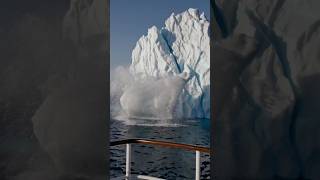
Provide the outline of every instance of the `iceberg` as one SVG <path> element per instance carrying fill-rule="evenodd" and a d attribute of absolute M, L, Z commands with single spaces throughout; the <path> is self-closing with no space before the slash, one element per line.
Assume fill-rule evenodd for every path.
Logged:
<path fill-rule="evenodd" d="M 146 117 L 169 118 L 210 118 L 210 54 L 209 22 L 205 17 L 204 13 L 200 14 L 199 10 L 190 8 L 184 12 L 176 15 L 173 12 L 170 17 L 165 21 L 165 26 L 159 29 L 155 25 L 148 29 L 147 35 L 143 35 L 138 41 L 132 52 L 132 62 L 129 68 L 129 71 L 135 82 L 133 85 L 125 89 L 120 99 L 120 102 L 123 112 L 130 117 L 137 116 Z"/>

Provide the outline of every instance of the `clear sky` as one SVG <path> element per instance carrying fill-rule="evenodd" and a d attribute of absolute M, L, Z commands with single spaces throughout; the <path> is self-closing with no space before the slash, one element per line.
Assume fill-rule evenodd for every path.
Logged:
<path fill-rule="evenodd" d="M 204 12 L 207 18 L 211 17 L 210 16 L 210 0 L 110 0 L 110 38 L 111 68 L 115 67 L 119 65 L 129 65 L 131 62 L 131 53 L 135 45 L 138 40 L 142 35 L 147 34 L 147 30 L 153 25 L 157 26 L 158 28 L 163 27 L 166 19 L 174 12 L 175 14 L 180 13 L 190 8 L 196 8 L 200 10 L 200 12 Z"/>

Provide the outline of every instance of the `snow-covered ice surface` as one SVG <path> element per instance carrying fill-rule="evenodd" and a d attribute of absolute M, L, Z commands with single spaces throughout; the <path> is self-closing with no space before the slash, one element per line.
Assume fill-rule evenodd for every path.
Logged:
<path fill-rule="evenodd" d="M 156 118 L 172 119 L 175 118 L 210 118 L 210 94 L 209 90 L 210 84 L 210 69 L 209 22 L 203 14 L 200 14 L 198 10 L 191 8 L 177 15 L 173 13 L 165 22 L 165 26 L 159 29 L 154 26 L 148 29 L 148 33 L 140 38 L 132 52 L 132 62 L 129 68 L 129 73 L 134 80 L 129 82 L 130 86 L 117 84 L 119 74 L 114 76 L 111 83 L 113 88 L 118 86 L 119 90 L 114 90 L 115 94 L 111 94 L 111 98 L 120 95 L 121 112 L 131 117 Z M 123 67 L 124 74 L 128 74 Z M 119 105 L 119 101 L 114 103 Z"/>

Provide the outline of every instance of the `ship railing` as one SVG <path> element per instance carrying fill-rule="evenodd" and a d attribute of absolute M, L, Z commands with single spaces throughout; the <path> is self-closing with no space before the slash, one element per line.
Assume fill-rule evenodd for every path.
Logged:
<path fill-rule="evenodd" d="M 110 146 L 113 146 L 126 145 L 126 161 L 125 176 L 114 178 L 112 180 L 124 179 L 127 180 L 135 179 L 150 180 L 163 180 L 165 179 L 150 176 L 146 175 L 137 175 L 131 174 L 131 145 L 134 144 L 145 144 L 149 145 L 160 146 L 168 148 L 183 149 L 181 150 L 191 151 L 195 152 L 196 159 L 195 166 L 195 180 L 200 180 L 200 153 L 205 153 L 210 154 L 210 149 L 206 147 L 194 145 L 178 143 L 163 141 L 143 139 L 124 139 L 126 140 L 115 141 L 110 143 Z"/>

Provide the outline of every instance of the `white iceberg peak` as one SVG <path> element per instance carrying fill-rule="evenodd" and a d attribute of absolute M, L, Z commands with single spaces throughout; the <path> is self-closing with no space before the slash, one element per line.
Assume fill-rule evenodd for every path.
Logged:
<path fill-rule="evenodd" d="M 153 34 L 158 33 L 158 28 L 156 26 L 152 26 L 152 27 L 148 29 L 148 34 Z"/>
<path fill-rule="evenodd" d="M 206 16 L 205 15 L 203 11 L 200 16 L 200 19 L 203 20 L 207 20 Z"/>
<path fill-rule="evenodd" d="M 132 63 L 130 67 L 130 71 L 136 80 L 143 79 L 154 78 L 158 79 L 165 78 L 169 76 L 174 77 L 181 77 L 178 79 L 184 79 L 186 83 L 183 88 L 183 92 L 179 93 L 175 107 L 175 116 L 182 118 L 210 118 L 210 95 L 209 91 L 210 81 L 210 64 L 209 27 L 209 22 L 205 18 L 203 12 L 200 17 L 198 9 L 191 8 L 179 14 L 172 13 L 165 22 L 165 26 L 159 29 L 152 25 L 144 39 L 140 38 L 132 53 Z M 127 98 L 122 98 L 124 105 Z M 131 111 L 128 106 L 126 110 Z"/>
<path fill-rule="evenodd" d="M 190 8 L 189 7 L 188 11 L 191 16 L 198 20 L 200 19 L 199 10 L 198 9 Z"/>

